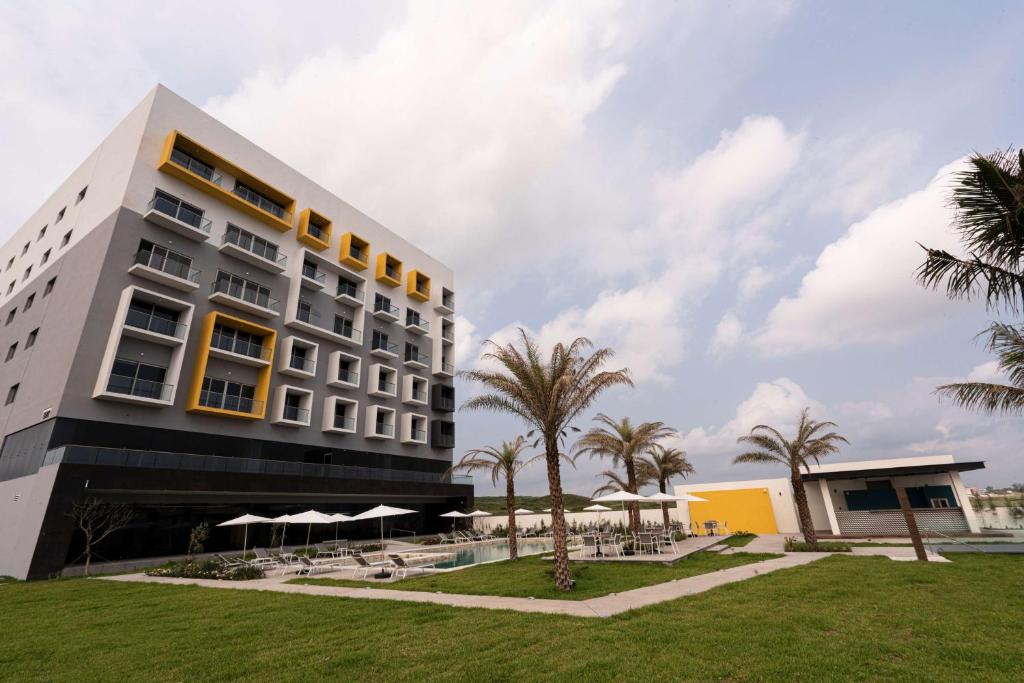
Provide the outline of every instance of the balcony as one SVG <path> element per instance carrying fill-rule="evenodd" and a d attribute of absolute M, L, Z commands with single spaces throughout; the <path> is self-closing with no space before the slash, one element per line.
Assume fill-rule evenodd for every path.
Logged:
<path fill-rule="evenodd" d="M 242 183 L 237 182 L 232 191 L 234 195 L 262 211 L 284 221 L 287 214 L 284 207 Z"/>
<path fill-rule="evenodd" d="M 97 397 L 142 405 L 161 406 L 168 406 L 172 404 L 173 385 L 165 383 L 140 379 L 136 377 L 111 374 L 105 391 Z"/>
<path fill-rule="evenodd" d="M 303 264 L 301 272 L 302 284 L 315 290 L 322 290 L 326 282 L 326 272 L 320 272 L 314 264 L 307 262 Z"/>
<path fill-rule="evenodd" d="M 284 405 L 280 415 L 272 421 L 275 424 L 287 426 L 309 426 L 310 422 L 310 410 L 292 405 Z"/>
<path fill-rule="evenodd" d="M 280 371 L 281 373 L 299 377 L 311 377 L 315 376 L 316 360 L 293 352 L 287 359 L 287 363 Z"/>
<path fill-rule="evenodd" d="M 409 333 L 417 335 L 425 335 L 429 333 L 429 323 L 418 316 L 413 316 L 407 315 L 405 329 Z"/>
<path fill-rule="evenodd" d="M 358 403 L 354 400 L 333 396 L 329 396 L 325 398 L 323 406 L 322 431 L 328 433 L 351 434 L 356 432 L 356 424 L 358 409 Z"/>
<path fill-rule="evenodd" d="M 344 319 L 336 319 L 334 329 L 329 329 L 322 326 L 320 313 L 316 310 L 308 307 L 301 307 L 296 311 L 295 318 L 286 322 L 289 327 L 302 330 L 328 340 L 354 347 L 362 345 L 362 332 L 354 327 L 351 321 Z"/>
<path fill-rule="evenodd" d="M 454 344 L 454 325 L 450 323 L 442 325 L 441 340 L 446 344 Z"/>
<path fill-rule="evenodd" d="M 130 274 L 150 280 L 181 291 L 190 292 L 199 288 L 199 280 L 200 271 L 190 267 L 191 259 L 183 255 L 176 255 L 182 258 L 174 260 L 164 255 L 160 255 L 148 250 L 141 250 L 134 255 L 131 266 L 127 269 Z"/>
<path fill-rule="evenodd" d="M 126 315 L 123 332 L 127 336 L 168 346 L 175 347 L 184 343 L 186 337 L 188 326 L 182 323 L 149 313 L 145 313 L 129 308 Z"/>
<path fill-rule="evenodd" d="M 229 335 L 214 332 L 211 339 L 209 355 L 241 364 L 257 367 L 266 367 L 271 362 L 273 349 L 263 344 L 257 344 Z"/>
<path fill-rule="evenodd" d="M 276 274 L 284 272 L 287 266 L 287 257 L 279 253 L 276 247 L 272 248 L 266 243 L 260 244 L 255 241 L 252 236 L 228 230 L 223 237 L 219 250 L 223 253 L 267 271 Z"/>
<path fill-rule="evenodd" d="M 390 254 L 384 252 L 379 254 L 377 258 L 376 280 L 389 287 L 400 287 L 402 276 L 402 262 Z"/>
<path fill-rule="evenodd" d="M 453 314 L 455 309 L 454 298 L 454 293 L 446 288 L 442 289 L 442 295 L 440 303 L 435 308 L 436 311 L 444 315 L 449 315 Z"/>
<path fill-rule="evenodd" d="M 221 279 L 211 283 L 211 293 L 208 298 L 210 301 L 233 307 L 265 319 L 271 319 L 279 315 L 279 301 L 267 295 L 263 294 L 248 287 L 244 287 L 230 281 Z"/>
<path fill-rule="evenodd" d="M 406 404 L 426 406 L 428 402 L 427 382 L 424 378 L 408 374 L 403 377 L 403 383 L 402 402 Z"/>
<path fill-rule="evenodd" d="M 450 413 L 455 411 L 455 392 L 454 387 L 441 384 L 434 384 L 431 389 L 431 407 L 434 411 Z"/>
<path fill-rule="evenodd" d="M 202 211 L 185 203 L 181 200 L 171 195 L 158 191 L 157 195 L 148 203 L 144 219 L 190 239 L 201 242 L 209 239 L 212 223 L 209 219 L 205 218 Z"/>
<path fill-rule="evenodd" d="M 407 348 L 404 355 L 404 365 L 418 369 L 424 369 L 428 366 L 429 358 L 424 354 L 414 350 Z"/>
<path fill-rule="evenodd" d="M 236 395 L 231 395 L 221 392 L 201 391 L 199 396 L 198 405 L 203 408 L 208 410 L 203 412 L 222 412 L 252 419 L 261 419 L 263 414 L 264 402 Z"/>
<path fill-rule="evenodd" d="M 335 415 L 333 422 L 333 427 L 330 431 L 345 433 L 354 433 L 356 429 L 356 419 L 354 418 L 343 417 Z"/>
<path fill-rule="evenodd" d="M 381 357 L 394 359 L 398 357 L 398 345 L 385 339 L 379 338 L 373 340 L 371 344 L 371 354 Z"/>
<path fill-rule="evenodd" d="M 360 382 L 361 358 L 341 351 L 333 351 L 330 355 L 328 363 L 327 386 L 349 389 L 359 388 Z"/>
<path fill-rule="evenodd" d="M 330 247 L 332 223 L 329 219 L 307 208 L 300 213 L 297 240 L 318 251 L 325 250 Z"/>
<path fill-rule="evenodd" d="M 340 280 L 336 292 L 335 300 L 341 303 L 347 303 L 356 306 L 363 306 L 365 298 L 364 293 L 359 290 L 358 286 L 350 282 L 344 280 Z"/>
<path fill-rule="evenodd" d="M 441 449 L 451 449 L 455 447 L 455 426 L 454 422 L 446 420 L 431 420 L 430 443 L 431 447 Z"/>
<path fill-rule="evenodd" d="M 376 362 L 369 367 L 367 392 L 369 395 L 384 398 L 391 398 L 397 396 L 397 371 L 393 368 Z"/>
<path fill-rule="evenodd" d="M 442 359 L 439 364 L 435 368 L 433 374 L 436 376 L 447 378 L 452 378 L 454 375 L 454 366 L 450 363 Z"/>
<path fill-rule="evenodd" d="M 412 298 L 421 302 L 428 302 L 430 299 L 431 291 L 430 286 L 431 282 L 429 277 L 417 270 L 412 270 L 408 272 L 407 281 L 407 295 Z"/>
<path fill-rule="evenodd" d="M 369 265 L 369 255 L 370 245 L 366 240 L 351 232 L 347 232 L 342 237 L 339 255 L 339 261 L 343 264 L 357 271 L 365 270 Z"/>
<path fill-rule="evenodd" d="M 391 304 L 389 301 L 377 299 L 374 303 L 373 312 L 374 317 L 389 322 L 397 322 L 400 314 L 400 308 Z"/>

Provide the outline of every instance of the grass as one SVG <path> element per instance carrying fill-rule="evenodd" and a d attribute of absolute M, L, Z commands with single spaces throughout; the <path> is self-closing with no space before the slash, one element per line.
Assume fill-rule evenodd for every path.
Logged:
<path fill-rule="evenodd" d="M 340 678 L 399 681 L 650 680 L 821 680 L 825 681 L 1018 680 L 1024 648 L 1020 635 L 1020 615 L 1024 607 L 1024 557 L 980 555 L 956 555 L 949 564 L 893 562 L 884 558 L 837 556 L 603 620 L 428 605 L 181 586 L 134 584 L 82 579 L 4 585 L 0 594 L 0 678 L 15 681 L 262 681 L 304 681 Z"/>
<path fill-rule="evenodd" d="M 645 563 L 573 562 L 571 566 L 573 577 L 577 582 L 575 589 L 569 594 L 556 590 L 553 585 L 552 562 L 537 556 L 522 557 L 518 560 L 490 563 L 456 571 L 409 578 L 391 586 L 402 590 L 513 597 L 582 600 L 664 582 L 774 558 L 779 555 L 742 553 L 726 555 L 710 553 L 697 553 L 670 566 L 658 563 Z M 369 582 L 323 578 L 294 579 L 291 583 L 354 587 L 381 586 Z"/>
<path fill-rule="evenodd" d="M 812 545 L 805 542 L 793 539 L 786 539 L 785 546 L 786 552 L 851 552 L 851 544 L 846 542 L 818 541 L 816 545 Z"/>
<path fill-rule="evenodd" d="M 724 545 L 736 548 L 745 546 L 758 536 L 752 533 L 737 533 L 723 540 L 721 544 Z"/>

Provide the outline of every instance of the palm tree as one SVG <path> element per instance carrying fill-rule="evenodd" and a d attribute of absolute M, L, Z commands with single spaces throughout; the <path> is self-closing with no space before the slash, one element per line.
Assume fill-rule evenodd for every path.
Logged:
<path fill-rule="evenodd" d="M 598 476 L 606 478 L 606 482 L 592 492 L 592 497 L 596 497 L 606 494 L 628 489 L 628 483 L 619 473 L 612 470 L 604 470 Z M 637 468 L 637 476 L 638 486 L 642 487 L 653 483 L 654 479 L 654 473 L 650 468 L 650 464 L 645 461 L 639 461 Z"/>
<path fill-rule="evenodd" d="M 1024 414 L 1024 327 L 1015 327 L 994 321 L 989 328 L 986 347 L 999 357 L 998 366 L 1000 370 L 1006 373 L 1010 381 L 1009 385 L 985 382 L 970 382 L 941 385 L 935 390 L 939 395 L 949 397 L 958 405 L 964 408 L 981 410 L 989 413 Z"/>
<path fill-rule="evenodd" d="M 636 468 L 641 456 L 648 451 L 660 440 L 676 433 L 672 428 L 666 426 L 661 422 L 646 422 L 634 426 L 628 417 L 624 417 L 621 421 L 617 421 L 600 412 L 594 419 L 605 426 L 592 428 L 577 441 L 574 448 L 577 456 L 587 454 L 593 457 L 610 457 L 614 466 L 622 466 L 627 476 L 627 486 L 624 490 L 636 494 L 639 488 Z M 638 502 L 631 502 L 628 507 L 629 511 L 629 525 L 633 533 L 638 533 L 640 528 L 640 517 Z"/>
<path fill-rule="evenodd" d="M 472 449 L 466 452 L 460 461 L 449 469 L 449 473 L 459 470 L 470 472 L 475 471 L 489 471 L 493 486 L 497 486 L 499 479 L 504 478 L 506 483 L 506 504 L 508 512 L 508 540 L 511 560 L 518 558 L 515 513 L 515 477 L 527 466 L 543 456 L 539 454 L 524 460 L 520 458 L 527 445 L 523 436 L 517 436 L 512 442 L 503 441 L 499 447 L 492 446 L 481 449 Z"/>
<path fill-rule="evenodd" d="M 613 356 L 613 350 L 601 348 L 588 355 L 583 353 L 593 346 L 589 339 L 580 337 L 568 344 L 559 343 L 554 346 L 548 358 L 543 358 L 537 344 L 524 330 L 519 329 L 519 346 L 512 342 L 502 345 L 488 339 L 482 359 L 498 364 L 498 369 L 482 369 L 462 372 L 459 377 L 482 384 L 490 391 L 464 402 L 462 409 L 479 409 L 515 415 L 533 428 L 527 436 L 538 435 L 538 443 L 543 443 L 551 501 L 554 544 L 554 575 L 557 589 L 571 590 L 560 468 L 566 434 L 579 414 L 589 408 L 602 392 L 619 385 L 633 386 L 627 369 L 608 371 L 601 369 Z"/>
<path fill-rule="evenodd" d="M 679 476 L 685 478 L 695 471 L 693 466 L 688 460 L 685 452 L 677 448 L 667 447 L 660 444 L 655 444 L 648 454 L 649 461 L 641 461 L 649 463 L 653 471 L 653 480 L 657 481 L 660 492 L 667 493 L 668 486 L 672 477 Z M 663 519 L 666 530 L 670 525 L 669 515 L 666 503 L 662 502 Z"/>
<path fill-rule="evenodd" d="M 809 408 L 805 408 L 801 413 L 796 435 L 792 440 L 788 440 L 776 429 L 767 425 L 756 425 L 749 434 L 738 438 L 737 443 L 753 445 L 754 449 L 734 457 L 733 463 L 750 463 L 754 464 L 777 463 L 788 467 L 804 540 L 813 547 L 818 544 L 801 476 L 801 469 L 809 471 L 810 462 L 819 463 L 822 457 L 838 452 L 838 442 L 848 443 L 847 439 L 833 431 L 819 434 L 823 429 L 836 427 L 835 423 L 827 421 L 817 422 L 809 417 Z"/>

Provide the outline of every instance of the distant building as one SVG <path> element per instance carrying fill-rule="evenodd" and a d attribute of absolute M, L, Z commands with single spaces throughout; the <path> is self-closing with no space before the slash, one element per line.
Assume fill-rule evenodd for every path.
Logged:
<path fill-rule="evenodd" d="M 905 487 L 919 528 L 952 535 L 980 532 L 980 526 L 969 500 L 970 493 L 961 480 L 960 472 L 985 468 L 983 462 L 955 462 L 951 455 L 942 455 L 853 462 L 831 463 L 813 467 L 802 475 L 815 530 L 822 536 L 896 536 L 909 534 L 896 495 L 896 487 Z M 766 534 L 799 534 L 800 528 L 790 480 L 785 478 L 680 485 L 675 487 L 676 494 L 687 493 L 704 498 L 709 502 L 680 503 L 681 518 L 699 525 L 712 520 L 732 531 L 747 531 Z"/>
<path fill-rule="evenodd" d="M 0 249 L 0 336 L 3 445 L 0 449 L 0 575 L 43 577 L 58 573 L 82 551 L 67 511 L 84 495 L 129 503 L 137 510 L 134 524 L 97 550 L 107 559 L 181 553 L 193 526 L 251 512 L 268 516 L 308 509 L 355 511 L 386 501 L 422 512 L 403 519 L 402 527 L 421 529 L 442 510 L 473 501 L 468 477 L 450 477 L 454 443 L 454 278 L 449 268 L 163 87 L 156 87 Z M 240 530 L 215 529 L 207 549 L 241 546 Z M 249 529 L 263 540 L 269 529 Z"/>

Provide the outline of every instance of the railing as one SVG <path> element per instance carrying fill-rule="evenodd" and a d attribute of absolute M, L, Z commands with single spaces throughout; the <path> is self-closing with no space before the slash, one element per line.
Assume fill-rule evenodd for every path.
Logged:
<path fill-rule="evenodd" d="M 222 182 L 222 176 L 216 173 L 214 168 L 205 163 L 174 147 L 170 158 L 174 163 L 195 175 L 197 175 L 214 184 L 220 186 Z"/>
<path fill-rule="evenodd" d="M 454 365 L 445 361 L 441 361 L 441 371 L 450 374 L 454 374 Z"/>
<path fill-rule="evenodd" d="M 308 423 L 309 421 L 309 410 L 294 406 L 285 405 L 283 408 L 282 417 L 286 420 L 295 422 Z"/>
<path fill-rule="evenodd" d="M 358 291 L 358 287 L 348 282 L 339 282 L 336 293 L 337 296 L 346 296 L 360 301 L 364 301 L 364 295 Z"/>
<path fill-rule="evenodd" d="M 124 322 L 127 326 L 179 339 L 184 339 L 187 325 L 165 318 L 159 317 L 151 313 L 145 313 L 129 308 Z"/>
<path fill-rule="evenodd" d="M 353 371 L 349 370 L 338 370 L 336 379 L 339 381 L 346 382 L 352 384 L 356 384 L 358 380 L 358 374 Z"/>
<path fill-rule="evenodd" d="M 212 283 L 211 292 L 224 294 L 232 298 L 240 300 L 278 313 L 279 307 L 279 301 L 271 297 L 233 283 L 227 280 L 218 280 Z"/>
<path fill-rule="evenodd" d="M 200 392 L 199 405 L 206 407 L 248 414 L 257 414 L 263 411 L 263 402 L 248 398 L 207 390 Z"/>
<path fill-rule="evenodd" d="M 377 339 L 372 342 L 371 351 L 379 350 L 391 354 L 397 355 L 398 349 L 398 344 L 381 339 Z"/>
<path fill-rule="evenodd" d="M 203 217 L 203 214 L 186 207 L 180 200 L 169 198 L 158 194 L 147 205 L 147 209 L 156 211 L 188 225 L 208 235 L 211 231 L 212 221 Z"/>
<path fill-rule="evenodd" d="M 410 436 L 412 440 L 419 441 L 425 441 L 427 433 L 426 430 L 411 430 Z"/>
<path fill-rule="evenodd" d="M 394 437 L 394 425 L 378 422 L 375 425 L 375 433 L 378 435 L 389 436 Z"/>
<path fill-rule="evenodd" d="M 381 312 L 396 317 L 400 314 L 400 308 L 387 302 L 378 300 L 374 305 L 374 312 Z"/>
<path fill-rule="evenodd" d="M 441 334 L 443 340 L 453 342 L 454 340 L 454 333 L 453 326 L 448 326 L 442 327 L 442 336 Z"/>
<path fill-rule="evenodd" d="M 285 218 L 285 213 L 284 208 L 280 205 L 268 199 L 260 194 L 241 184 L 236 184 L 233 190 L 234 194 L 249 203 L 279 218 Z"/>
<path fill-rule="evenodd" d="M 289 360 L 289 366 L 290 368 L 310 373 L 315 372 L 315 361 L 300 355 L 293 353 Z"/>
<path fill-rule="evenodd" d="M 454 399 L 443 398 L 439 398 L 434 401 L 432 406 L 435 410 L 446 411 L 453 411 L 455 407 L 455 403 Z"/>
<path fill-rule="evenodd" d="M 222 239 L 222 244 L 232 244 L 260 258 L 284 268 L 287 263 L 287 256 L 280 254 L 276 246 L 272 248 L 269 244 L 263 245 L 257 245 L 251 237 L 237 232 L 228 231 Z"/>
<path fill-rule="evenodd" d="M 190 267 L 191 259 L 188 264 L 177 261 L 173 261 L 164 256 L 160 256 L 149 250 L 141 250 L 134 255 L 133 264 L 142 265 L 192 283 L 198 284 L 198 279 L 201 271 Z"/>
<path fill-rule="evenodd" d="M 926 527 L 919 527 L 919 530 L 926 532 L 925 541 L 923 542 L 933 545 L 930 539 L 934 536 L 939 536 L 953 543 L 966 546 L 977 552 L 986 552 L 984 549 L 974 544 L 971 544 L 931 528 L 924 526 Z"/>
<path fill-rule="evenodd" d="M 411 393 L 411 398 L 416 401 L 425 402 L 427 401 L 427 392 L 425 391 L 415 392 L 415 391 Z"/>
<path fill-rule="evenodd" d="M 199 471 L 278 476 L 291 476 L 388 481 L 399 481 L 427 483 L 449 483 L 459 485 L 472 485 L 473 477 L 466 475 L 446 475 L 445 473 L 343 465 L 337 465 L 183 453 L 104 448 L 69 444 L 46 451 L 43 466 L 61 463 L 86 465 L 192 471 Z"/>
<path fill-rule="evenodd" d="M 449 309 L 454 310 L 454 295 L 442 295 L 442 305 Z"/>
<path fill-rule="evenodd" d="M 335 429 L 354 430 L 355 428 L 355 418 L 342 417 L 335 415 L 333 425 Z"/>
<path fill-rule="evenodd" d="M 427 365 L 429 360 L 428 355 L 408 350 L 405 352 L 405 362 L 407 363 L 412 362 Z"/>
<path fill-rule="evenodd" d="M 387 393 L 394 394 L 396 391 L 396 383 L 389 382 L 382 380 L 378 382 L 378 391 L 382 391 Z"/>
<path fill-rule="evenodd" d="M 302 275 L 303 277 L 314 281 L 321 285 L 324 285 L 326 278 L 326 273 L 319 273 L 315 266 L 304 264 L 302 270 Z"/>
<path fill-rule="evenodd" d="M 414 318 L 407 318 L 406 323 L 406 327 L 415 327 L 421 330 L 425 333 L 429 332 L 429 323 L 418 317 Z"/>
<path fill-rule="evenodd" d="M 349 250 L 349 257 L 358 261 L 362 263 L 366 263 L 366 255 L 362 249 L 352 246 Z"/>
<path fill-rule="evenodd" d="M 269 360 L 271 352 L 270 348 L 261 344 L 257 344 L 249 341 L 242 340 L 237 337 L 215 332 L 211 339 L 211 347 L 221 350 L 253 358 L 264 360 Z"/>
<path fill-rule="evenodd" d="M 112 374 L 108 381 L 107 392 L 121 394 L 156 400 L 169 401 L 173 385 L 165 383 L 141 379 L 131 376 Z"/>
<path fill-rule="evenodd" d="M 385 275 L 389 278 L 396 280 L 400 279 L 400 274 L 398 270 L 390 266 L 385 266 Z"/>
<path fill-rule="evenodd" d="M 319 240 L 323 241 L 326 233 L 325 229 L 311 222 L 307 223 L 307 234 Z"/>
<path fill-rule="evenodd" d="M 356 342 L 362 342 L 362 331 L 354 327 L 351 320 L 335 318 L 334 333 Z"/>

